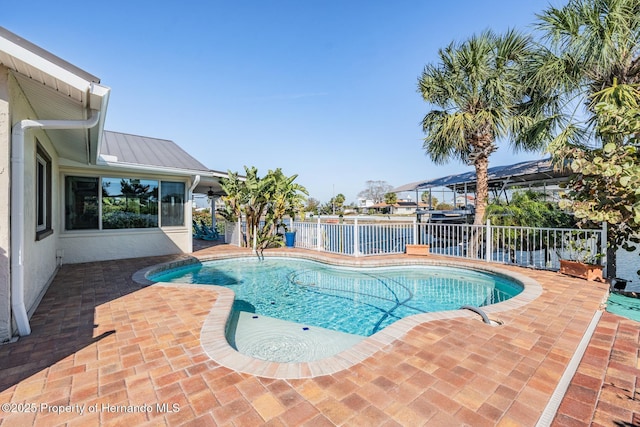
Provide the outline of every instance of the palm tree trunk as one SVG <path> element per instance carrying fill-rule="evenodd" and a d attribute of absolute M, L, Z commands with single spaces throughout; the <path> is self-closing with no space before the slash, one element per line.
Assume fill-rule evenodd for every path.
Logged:
<path fill-rule="evenodd" d="M 476 189 L 475 210 L 474 225 L 483 225 L 488 197 L 488 156 L 484 155 L 479 155 L 474 163 L 476 174 Z"/>

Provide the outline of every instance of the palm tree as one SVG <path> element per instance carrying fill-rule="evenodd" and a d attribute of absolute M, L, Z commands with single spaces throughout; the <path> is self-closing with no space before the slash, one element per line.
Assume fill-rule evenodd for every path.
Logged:
<path fill-rule="evenodd" d="M 547 45 L 538 48 L 527 63 L 529 71 L 528 83 L 532 89 L 532 104 L 547 118 L 536 126 L 538 136 L 551 141 L 550 151 L 554 152 L 568 145 L 587 145 L 602 137 L 596 133 L 595 96 L 606 88 L 622 85 L 632 85 L 640 83 L 640 3 L 636 0 L 571 0 L 561 8 L 550 7 L 538 16 L 539 20 L 536 25 Z"/>
<path fill-rule="evenodd" d="M 501 36 L 487 31 L 460 44 L 453 43 L 439 51 L 440 60 L 438 64 L 427 65 L 418 81 L 419 91 L 425 101 L 437 107 L 427 113 L 422 122 L 422 126 L 425 133 L 424 148 L 428 156 L 437 164 L 443 164 L 455 159 L 474 165 L 477 177 L 474 224 L 483 224 L 488 195 L 488 183 L 487 172 L 490 156 L 497 148 L 497 140 L 509 137 L 514 149 L 537 150 L 541 147 L 538 142 L 520 137 L 523 130 L 534 121 L 527 112 L 517 108 L 525 100 L 526 89 L 522 83 L 522 70 L 521 65 L 530 53 L 531 45 L 530 38 L 512 30 Z"/>

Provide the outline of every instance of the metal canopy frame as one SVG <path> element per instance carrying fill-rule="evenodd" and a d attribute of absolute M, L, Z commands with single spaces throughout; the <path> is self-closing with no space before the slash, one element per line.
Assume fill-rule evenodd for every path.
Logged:
<path fill-rule="evenodd" d="M 510 165 L 492 167 L 488 169 L 488 180 L 489 188 L 501 192 L 512 186 L 539 186 L 554 185 L 567 180 L 571 173 L 568 169 L 560 170 L 554 166 L 550 158 L 523 162 Z M 434 179 L 414 182 L 395 188 L 392 192 L 402 192 L 426 190 L 437 187 L 446 187 L 458 193 L 475 192 L 476 188 L 476 172 L 467 172 Z"/>

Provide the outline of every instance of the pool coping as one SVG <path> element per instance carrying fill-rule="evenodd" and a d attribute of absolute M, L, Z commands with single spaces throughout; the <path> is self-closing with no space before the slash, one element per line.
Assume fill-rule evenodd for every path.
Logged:
<path fill-rule="evenodd" d="M 357 344 L 333 356 L 314 361 L 285 363 L 265 361 L 240 353 L 229 344 L 226 337 L 226 328 L 236 294 L 228 288 L 214 285 L 182 284 L 150 281 L 147 277 L 149 274 L 187 265 L 214 260 L 251 257 L 250 251 L 237 253 L 211 254 L 197 257 L 191 256 L 169 262 L 154 265 L 138 271 L 133 276 L 133 280 L 141 284 L 150 286 L 191 287 L 212 289 L 219 294 L 201 329 L 200 342 L 206 354 L 216 363 L 238 372 L 274 379 L 300 379 L 332 374 L 355 366 L 403 337 L 411 330 L 421 324 L 437 320 L 460 318 L 477 318 L 482 327 L 501 327 L 484 324 L 477 314 L 467 310 L 457 310 L 418 314 L 404 318 L 365 338 Z M 518 272 L 508 271 L 489 263 L 485 264 L 480 262 L 437 259 L 426 257 L 409 257 L 382 258 L 372 257 L 335 259 L 318 252 L 273 250 L 264 253 L 264 257 L 280 257 L 305 259 L 332 265 L 352 267 L 377 267 L 423 265 L 463 268 L 469 270 L 482 271 L 513 279 L 521 284 L 524 288 L 522 292 L 509 300 L 481 308 L 489 318 L 500 323 L 500 319 L 496 318 L 499 313 L 516 309 L 532 302 L 542 294 L 542 286 L 534 279 Z"/>

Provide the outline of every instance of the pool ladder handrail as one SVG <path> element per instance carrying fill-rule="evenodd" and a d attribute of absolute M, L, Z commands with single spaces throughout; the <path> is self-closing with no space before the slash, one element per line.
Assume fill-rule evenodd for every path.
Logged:
<path fill-rule="evenodd" d="M 481 316 L 484 323 L 487 324 L 491 325 L 491 321 L 485 313 L 478 307 L 473 306 L 469 305 L 464 305 L 459 308 L 461 309 L 466 309 L 474 312 L 480 315 Z"/>

